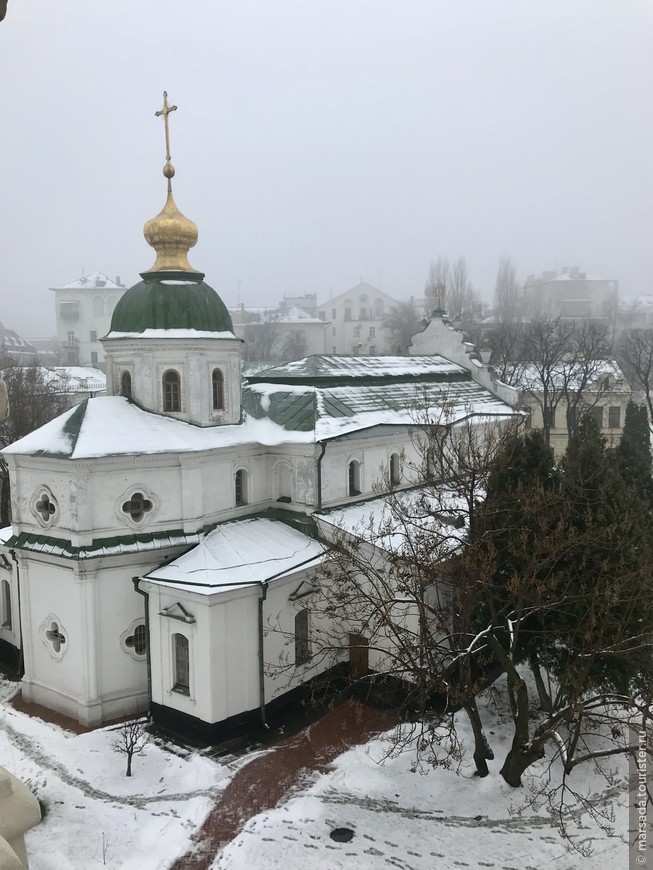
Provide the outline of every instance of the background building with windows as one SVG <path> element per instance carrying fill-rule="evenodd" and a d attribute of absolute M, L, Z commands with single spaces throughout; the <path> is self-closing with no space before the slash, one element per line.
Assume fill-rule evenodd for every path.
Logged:
<path fill-rule="evenodd" d="M 322 303 L 318 308 L 318 317 L 328 324 L 325 335 L 325 352 L 337 354 L 366 355 L 382 355 L 396 352 L 390 330 L 385 327 L 385 321 L 391 309 L 398 304 L 397 300 L 366 282 L 362 282 L 349 290 Z"/>
<path fill-rule="evenodd" d="M 126 289 L 117 277 L 115 282 L 100 272 L 95 272 L 60 287 L 51 288 L 55 295 L 56 333 L 60 348 L 60 362 L 66 365 L 104 367 L 104 353 L 100 340 L 108 331 L 115 306 Z"/>

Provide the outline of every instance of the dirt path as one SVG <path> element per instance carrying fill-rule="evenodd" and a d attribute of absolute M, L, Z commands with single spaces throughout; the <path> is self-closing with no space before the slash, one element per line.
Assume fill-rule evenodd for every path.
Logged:
<path fill-rule="evenodd" d="M 235 837 L 250 818 L 264 810 L 272 808 L 282 800 L 313 771 L 324 771 L 336 757 L 350 747 L 367 741 L 374 734 L 392 727 L 396 721 L 391 713 L 368 707 L 356 701 L 349 700 L 323 716 L 316 722 L 276 746 L 269 752 L 254 759 L 239 770 L 221 795 L 202 827 L 193 838 L 197 844 L 193 851 L 180 858 L 172 865 L 171 870 L 209 870 L 220 849 Z"/>

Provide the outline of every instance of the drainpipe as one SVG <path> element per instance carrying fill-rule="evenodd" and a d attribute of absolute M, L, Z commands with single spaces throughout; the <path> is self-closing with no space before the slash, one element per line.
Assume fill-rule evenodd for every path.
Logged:
<path fill-rule="evenodd" d="M 23 636 L 22 613 L 21 600 L 20 579 L 19 564 L 16 555 L 15 550 L 11 549 L 9 552 L 16 566 L 16 582 L 17 598 L 18 616 L 19 638 L 19 661 L 18 661 L 20 677 L 24 676 L 24 653 Z"/>
<path fill-rule="evenodd" d="M 264 615 L 263 611 L 264 603 L 267 597 L 268 581 L 263 581 L 260 583 L 261 589 L 261 595 L 258 600 L 258 618 L 259 640 L 259 687 L 260 703 L 261 721 L 264 728 L 269 729 L 269 726 L 266 720 L 266 714 L 265 710 L 266 704 L 265 698 L 264 667 Z"/>
<path fill-rule="evenodd" d="M 145 599 L 144 605 L 144 609 L 146 636 L 146 656 L 147 678 L 148 704 L 148 712 L 151 717 L 152 688 L 151 667 L 151 652 L 150 633 L 149 610 L 149 593 L 139 589 L 140 577 L 135 576 L 131 578 L 135 591 Z"/>
<path fill-rule="evenodd" d="M 321 463 L 326 451 L 327 441 L 321 441 L 321 452 L 318 458 L 317 465 L 317 508 L 320 512 L 322 508 L 322 470 Z"/>

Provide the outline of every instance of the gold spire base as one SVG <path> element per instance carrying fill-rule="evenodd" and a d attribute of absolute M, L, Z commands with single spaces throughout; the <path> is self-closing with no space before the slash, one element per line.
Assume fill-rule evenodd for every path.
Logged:
<path fill-rule="evenodd" d="M 183 215 L 177 207 L 173 197 L 170 182 L 168 180 L 168 193 L 166 202 L 160 213 L 145 224 L 144 229 L 144 236 L 149 245 L 153 247 L 157 254 L 156 260 L 149 272 L 165 271 L 198 272 L 190 266 L 188 259 L 188 250 L 196 244 L 198 237 L 198 229 L 195 223 Z"/>

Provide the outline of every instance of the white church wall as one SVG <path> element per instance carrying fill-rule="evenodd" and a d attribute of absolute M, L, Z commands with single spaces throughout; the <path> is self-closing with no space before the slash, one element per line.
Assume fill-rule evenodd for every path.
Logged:
<path fill-rule="evenodd" d="M 18 592 L 17 577 L 15 567 L 9 548 L 0 546 L 0 639 L 14 647 L 19 649 L 20 639 Z"/>
<path fill-rule="evenodd" d="M 340 503 L 374 495 L 376 486 L 383 485 L 390 466 L 390 457 L 394 453 L 399 454 L 401 474 L 400 485 L 408 485 L 416 482 L 416 469 L 421 468 L 423 463 L 416 438 L 408 430 L 400 431 L 396 430 L 385 432 L 381 429 L 375 429 L 375 435 L 350 438 L 329 442 L 322 463 L 322 508 Z M 359 462 L 360 496 L 351 496 L 349 492 L 349 464 L 352 460 Z"/>
<path fill-rule="evenodd" d="M 211 723 L 220 722 L 260 708 L 259 632 L 259 603 L 262 593 L 260 585 L 205 594 L 165 587 L 142 579 L 140 586 L 149 596 L 153 702 Z M 310 597 L 291 603 L 289 596 L 309 574 L 311 570 L 298 572 L 269 584 L 263 606 L 264 697 L 267 704 L 334 664 L 334 656 L 321 656 L 296 666 L 294 659 L 295 614 L 301 609 L 310 607 Z M 183 634 L 189 641 L 190 674 L 188 695 L 174 690 L 174 637 L 177 632 Z M 190 624 L 160 613 L 180 602 L 195 621 Z"/>
<path fill-rule="evenodd" d="M 240 363 L 240 341 L 235 339 L 198 339 L 184 338 L 172 339 L 139 338 L 135 339 L 108 339 L 103 343 L 107 359 L 107 389 L 110 395 L 120 395 L 122 374 L 127 371 L 131 377 L 131 397 L 145 409 L 204 426 L 239 422 L 241 378 Z M 180 392 L 181 408 L 179 412 L 163 411 L 163 374 L 171 368 L 180 374 L 181 388 Z M 224 409 L 213 409 L 212 390 L 212 372 L 217 367 L 224 374 Z"/>
<path fill-rule="evenodd" d="M 78 704 L 84 694 L 87 683 L 85 670 L 84 617 L 80 587 L 76 580 L 72 566 L 57 564 L 46 557 L 31 553 L 27 559 L 25 553 L 18 553 L 21 582 L 21 605 L 23 622 L 28 629 L 24 634 L 24 662 L 25 672 L 21 686 L 25 700 L 45 705 L 76 718 L 79 712 Z"/>

